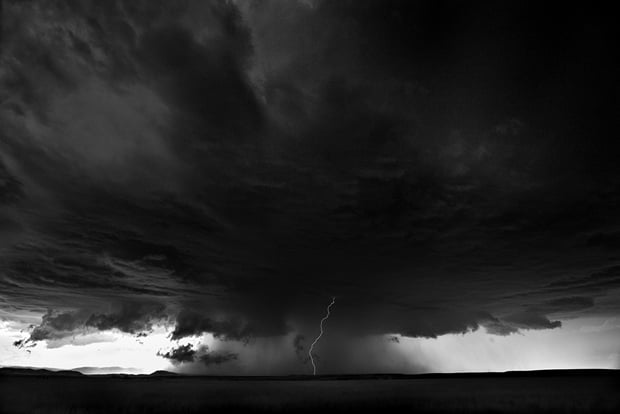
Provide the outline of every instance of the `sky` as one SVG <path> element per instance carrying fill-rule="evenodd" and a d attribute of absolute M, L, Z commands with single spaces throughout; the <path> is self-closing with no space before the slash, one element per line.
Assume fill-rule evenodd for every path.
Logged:
<path fill-rule="evenodd" d="M 313 354 L 318 373 L 501 371 L 515 369 L 580 368 L 620 368 L 620 142 L 618 138 L 617 23 L 603 4 L 575 5 L 531 2 L 251 0 L 243 1 L 3 0 L 0 46 L 0 366 L 22 366 L 102 372 L 146 373 L 161 369 L 190 374 L 312 374 L 308 352 L 333 297 L 335 301 Z"/>

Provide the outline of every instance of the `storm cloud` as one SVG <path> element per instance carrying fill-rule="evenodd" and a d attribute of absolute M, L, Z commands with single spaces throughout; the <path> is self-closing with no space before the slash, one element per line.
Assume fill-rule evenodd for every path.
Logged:
<path fill-rule="evenodd" d="M 559 329 L 564 319 L 587 315 L 619 315 L 620 257 L 615 250 L 620 229 L 620 174 L 616 119 L 617 76 L 613 66 L 617 25 L 601 6 L 580 8 L 518 2 L 300 1 L 20 1 L 6 0 L 3 7 L 0 78 L 0 308 L 43 313 L 43 320 L 28 333 L 31 342 L 64 338 L 86 330 L 148 333 L 156 320 L 171 323 L 173 341 L 210 334 L 218 340 L 252 344 L 252 339 L 291 336 L 311 338 L 329 298 L 338 297 L 329 328 L 349 336 L 396 335 L 431 338 L 483 328 L 496 335 L 509 335 L 524 330 Z M 197 347 L 179 345 L 161 356 L 177 363 L 196 362 L 208 366 L 235 360 L 239 353 L 225 349 L 197 355 Z M 303 350 L 301 338 L 285 345 L 298 353 Z"/>
<path fill-rule="evenodd" d="M 216 365 L 220 365 L 230 361 L 234 361 L 238 359 L 238 354 L 226 351 L 210 351 L 207 346 L 201 346 L 197 349 L 194 349 L 193 345 L 189 344 L 181 345 L 164 353 L 159 353 L 158 355 L 164 358 L 171 360 L 173 364 L 189 363 L 192 362 L 197 361 L 205 366 Z"/>
<path fill-rule="evenodd" d="M 185 345 L 181 345 L 178 347 L 164 353 L 160 353 L 159 355 L 165 358 L 169 359 L 174 363 L 193 362 L 195 359 L 196 351 L 190 343 Z"/>

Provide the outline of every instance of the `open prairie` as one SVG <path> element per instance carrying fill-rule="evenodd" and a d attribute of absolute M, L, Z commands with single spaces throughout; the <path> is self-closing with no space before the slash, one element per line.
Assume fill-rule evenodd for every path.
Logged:
<path fill-rule="evenodd" d="M 544 375 L 416 376 L 387 376 L 298 378 L 227 378 L 164 376 L 112 376 L 4 375 L 0 377 L 0 410 L 3 414 L 20 413 L 159 413 L 243 412 L 385 412 L 397 410 L 411 412 L 542 412 L 557 413 L 592 412 L 620 412 L 619 376 L 611 371 L 579 375 L 548 374 Z"/>

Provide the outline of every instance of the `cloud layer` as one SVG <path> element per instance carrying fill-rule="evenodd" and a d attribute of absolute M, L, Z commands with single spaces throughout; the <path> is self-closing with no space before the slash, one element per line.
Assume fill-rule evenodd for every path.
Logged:
<path fill-rule="evenodd" d="M 620 224 L 617 209 L 620 193 L 619 143 L 614 138 L 616 75 L 612 69 L 616 28 L 605 10 L 521 4 L 458 4 L 439 2 L 216 1 L 4 2 L 0 83 L 0 306 L 7 311 L 36 311 L 45 315 L 26 340 L 35 342 L 72 336 L 77 331 L 114 329 L 133 334 L 148 332 L 154 321 L 170 320 L 173 341 L 209 333 L 226 342 L 293 334 L 311 337 L 328 298 L 338 296 L 331 328 L 346 335 L 397 334 L 414 337 L 432 337 L 484 328 L 497 335 L 510 335 L 520 330 L 560 328 L 562 319 L 583 315 L 619 315 L 620 259 L 616 251 Z M 236 353 L 207 354 L 181 345 L 161 355 L 176 362 L 224 363 Z M 286 345 L 300 354 L 301 339 Z"/>

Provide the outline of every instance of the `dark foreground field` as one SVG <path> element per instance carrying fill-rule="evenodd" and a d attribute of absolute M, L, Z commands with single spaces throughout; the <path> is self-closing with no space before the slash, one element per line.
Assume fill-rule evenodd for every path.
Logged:
<path fill-rule="evenodd" d="M 374 412 L 461 412 L 601 412 L 620 413 L 620 376 L 615 371 L 580 371 L 496 374 L 485 375 L 403 376 L 345 376 L 310 378 L 297 377 L 283 378 L 233 378 L 160 376 L 84 376 L 72 373 L 65 375 L 42 373 L 25 374 L 0 369 L 0 413 L 193 413 L 232 412 Z"/>

